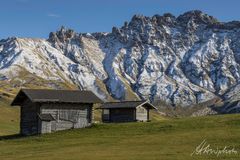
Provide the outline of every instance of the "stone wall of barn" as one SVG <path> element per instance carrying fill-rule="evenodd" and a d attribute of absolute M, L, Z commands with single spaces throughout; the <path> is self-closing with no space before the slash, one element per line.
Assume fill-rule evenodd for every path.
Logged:
<path fill-rule="evenodd" d="M 43 114 L 51 114 L 55 120 L 50 122 L 50 126 L 51 132 L 62 130 L 77 128 L 82 128 L 90 126 L 92 122 L 92 104 L 77 104 L 59 103 L 51 103 L 47 104 L 42 104 L 40 108 L 40 113 Z M 46 131 L 45 129 L 48 128 L 44 125 L 49 125 L 49 123 L 42 123 L 41 129 L 41 133 L 47 132 Z M 47 131 L 48 134 L 50 132 L 48 131 Z"/>

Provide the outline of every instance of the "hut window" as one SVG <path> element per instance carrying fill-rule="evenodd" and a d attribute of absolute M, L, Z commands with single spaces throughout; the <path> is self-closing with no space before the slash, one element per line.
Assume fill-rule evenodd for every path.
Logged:
<path fill-rule="evenodd" d="M 109 109 L 104 109 L 103 112 L 103 114 L 109 114 Z"/>

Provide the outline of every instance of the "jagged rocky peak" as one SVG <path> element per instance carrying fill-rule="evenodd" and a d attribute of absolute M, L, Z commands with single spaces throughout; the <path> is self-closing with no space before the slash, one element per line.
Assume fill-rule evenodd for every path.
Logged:
<path fill-rule="evenodd" d="M 127 23 L 125 22 L 124 26 L 120 29 L 128 29 L 137 31 L 141 32 L 141 30 L 140 29 L 146 25 L 152 23 L 151 19 L 153 18 L 141 15 L 134 15 L 129 23 Z"/>
<path fill-rule="evenodd" d="M 148 18 L 149 20 L 149 17 L 142 15 L 134 15 L 131 20 L 132 23 L 137 22 L 142 22 L 143 23 L 147 21 Z"/>
<path fill-rule="evenodd" d="M 150 34 L 154 35 L 153 34 L 161 29 L 160 33 L 163 33 L 167 26 L 168 27 L 176 27 L 174 26 L 186 28 L 190 31 L 194 31 L 198 28 L 196 27 L 203 25 L 208 26 L 220 24 L 217 19 L 198 10 L 194 10 L 185 13 L 177 17 L 176 17 L 170 13 L 166 13 L 162 15 L 155 15 L 151 17 L 140 15 L 134 15 L 129 23 L 125 22 L 123 26 L 119 28 L 113 26 L 112 33 L 118 37 L 122 40 L 127 38 L 122 38 L 127 34 L 132 36 L 136 38 L 133 39 L 138 39 L 145 38 Z M 145 35 L 142 37 L 137 35 Z"/>
<path fill-rule="evenodd" d="M 55 32 L 51 32 L 49 35 L 49 41 L 54 42 L 58 41 L 62 42 L 66 42 L 67 40 L 71 39 L 77 35 L 74 31 L 75 30 L 65 28 L 63 25 L 59 30 Z"/>
<path fill-rule="evenodd" d="M 183 24 L 187 24 L 191 21 L 192 21 L 197 24 L 202 24 L 211 25 L 217 23 L 219 23 L 219 21 L 215 18 L 213 16 L 209 16 L 209 15 L 202 12 L 203 11 L 196 10 L 192 10 L 194 11 L 190 11 L 185 13 L 181 15 L 177 18 L 177 21 Z"/>
<path fill-rule="evenodd" d="M 164 16 L 158 15 L 159 14 L 153 16 L 152 19 L 153 23 L 154 22 L 159 26 L 165 25 L 169 26 L 173 26 L 175 22 L 176 18 L 175 16 L 170 13 L 166 13 L 164 14 L 162 15 Z"/>
<path fill-rule="evenodd" d="M 176 18 L 175 16 L 170 13 L 166 13 L 162 15 L 158 15 L 158 14 L 151 17 L 140 15 L 134 15 L 129 23 L 125 22 L 124 26 L 120 29 L 132 29 L 147 26 L 145 25 L 150 24 L 160 26 L 166 25 L 167 26 L 172 26 L 177 23 L 179 23 L 183 25 L 187 25 L 189 22 L 193 22 L 197 24 L 207 24 L 205 25 L 219 24 L 220 22 L 215 18 L 214 17 L 204 13 L 201 11 L 197 10 L 193 10 L 185 13 L 181 15 Z"/>
<path fill-rule="evenodd" d="M 63 26 L 60 29 L 55 32 L 51 32 L 49 35 L 49 37 L 48 41 L 54 44 L 59 43 L 68 43 L 72 41 L 75 41 L 77 43 L 81 43 L 81 38 L 84 37 L 94 39 L 98 39 L 102 38 L 108 34 L 108 33 L 103 32 L 89 33 L 76 33 L 73 29 L 67 28 Z"/>

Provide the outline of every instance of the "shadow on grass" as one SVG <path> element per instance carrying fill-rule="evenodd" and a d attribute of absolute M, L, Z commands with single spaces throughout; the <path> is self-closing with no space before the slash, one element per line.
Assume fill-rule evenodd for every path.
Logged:
<path fill-rule="evenodd" d="M 0 142 L 2 140 L 6 140 L 17 139 L 25 137 L 25 136 L 18 134 L 14 134 L 12 135 L 0 136 Z"/>

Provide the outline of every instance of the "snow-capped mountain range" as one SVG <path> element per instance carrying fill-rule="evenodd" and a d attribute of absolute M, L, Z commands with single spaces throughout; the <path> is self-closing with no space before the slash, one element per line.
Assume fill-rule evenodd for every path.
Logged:
<path fill-rule="evenodd" d="M 161 16 L 157 15 L 150 17 L 139 15 L 134 15 L 130 22 L 125 22 L 121 28 L 113 27 L 111 33 L 77 33 L 73 30 L 62 27 L 59 31 L 50 33 L 49 39 L 21 38 L 9 38 L 0 41 L 0 81 L 11 84 L 11 80 L 17 78 L 19 83 L 16 87 L 22 87 L 27 82 L 22 76 L 23 72 L 42 79 L 47 82 L 62 83 L 68 83 L 81 89 L 91 90 L 103 99 L 114 99 L 123 100 L 138 99 L 163 100 L 173 104 L 179 104 L 186 106 L 207 101 L 217 97 L 221 98 L 234 96 L 238 91 L 240 79 L 240 22 L 236 21 L 224 23 L 219 21 L 213 17 L 198 11 L 190 11 L 176 17 L 168 13 Z M 54 87 L 54 84 L 48 87 Z"/>

